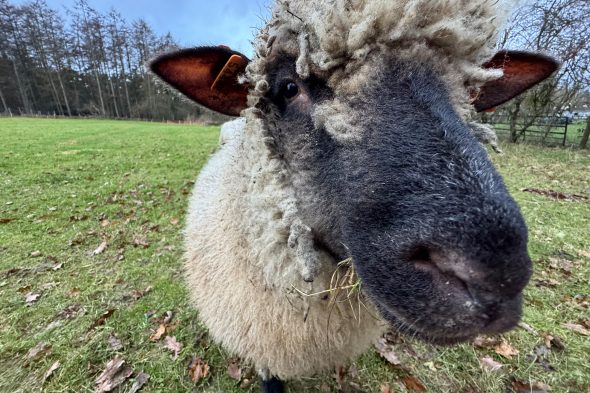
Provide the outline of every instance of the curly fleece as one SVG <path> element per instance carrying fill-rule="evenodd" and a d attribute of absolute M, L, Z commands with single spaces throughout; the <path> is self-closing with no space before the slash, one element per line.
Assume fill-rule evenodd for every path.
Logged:
<path fill-rule="evenodd" d="M 268 89 L 267 66 L 275 55 L 289 54 L 297 59 L 297 71 L 303 79 L 312 72 L 327 79 L 336 96 L 350 94 L 371 78 L 371 67 L 376 67 L 380 58 L 391 55 L 431 64 L 445 79 L 457 108 L 467 116 L 470 89 L 501 76 L 501 71 L 482 69 L 479 65 L 490 57 L 496 36 L 505 16 L 506 3 L 493 0 L 330 0 L 322 2 L 295 0 L 277 2 L 271 19 L 255 39 L 256 56 L 249 65 L 244 79 L 254 86 L 249 96 L 249 108 L 244 113 L 247 122 L 239 124 L 240 132 L 229 138 L 201 172 L 192 197 L 185 236 L 186 248 L 186 267 L 192 298 L 212 336 L 230 352 L 250 361 L 260 370 L 281 378 L 297 378 L 342 364 L 363 352 L 383 332 L 384 324 L 367 301 L 361 297 L 334 303 L 322 295 L 329 287 L 335 264 L 331 257 L 313 247 L 310 230 L 298 216 L 295 199 L 285 162 L 273 154 L 272 124 L 256 105 Z M 345 127 L 355 119 L 347 119 L 337 99 L 314 111 L 315 121 L 345 140 L 354 140 Z"/>

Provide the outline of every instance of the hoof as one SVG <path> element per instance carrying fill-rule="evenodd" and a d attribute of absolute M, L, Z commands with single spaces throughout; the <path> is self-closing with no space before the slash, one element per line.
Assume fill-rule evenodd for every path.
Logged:
<path fill-rule="evenodd" d="M 282 381 L 273 377 L 272 379 L 262 381 L 262 389 L 263 393 L 284 393 L 284 386 Z"/>

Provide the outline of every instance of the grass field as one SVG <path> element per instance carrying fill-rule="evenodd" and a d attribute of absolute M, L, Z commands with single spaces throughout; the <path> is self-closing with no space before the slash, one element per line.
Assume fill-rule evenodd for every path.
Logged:
<path fill-rule="evenodd" d="M 210 341 L 194 310 L 190 308 L 182 278 L 182 236 L 185 207 L 195 176 L 217 145 L 219 128 L 117 121 L 79 120 L 51 120 L 0 118 L 0 392 L 90 392 L 109 361 L 118 356 L 126 361 L 114 378 L 123 381 L 118 390 L 129 393 L 142 372 L 150 375 L 141 392 L 257 392 L 260 388 L 247 365 L 239 363 Z M 401 338 L 392 338 L 392 348 L 401 363 L 393 366 L 371 349 L 336 380 L 331 372 L 289 385 L 289 391 L 442 392 L 484 393 L 495 392 L 550 392 L 590 392 L 590 201 L 558 199 L 521 191 L 527 187 L 566 193 L 590 196 L 590 151 L 504 145 L 505 154 L 492 156 L 523 211 L 530 229 L 530 249 L 536 272 L 526 294 L 525 328 L 504 335 L 504 345 L 494 339 L 452 348 L 438 348 Z M 195 362 L 190 373 L 188 367 L 195 356 L 201 359 L 200 371 L 209 366 L 208 375 L 194 383 Z"/>

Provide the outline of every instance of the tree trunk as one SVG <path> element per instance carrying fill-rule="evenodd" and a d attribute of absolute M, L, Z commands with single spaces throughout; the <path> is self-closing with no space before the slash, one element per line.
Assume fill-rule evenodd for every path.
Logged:
<path fill-rule="evenodd" d="M 586 148 L 587 146 L 590 135 L 590 115 L 587 119 L 586 128 L 583 135 L 580 143 L 580 147 L 582 148 Z"/>
<path fill-rule="evenodd" d="M 3 108 L 3 113 L 8 113 L 8 108 L 3 94 L 2 93 L 1 89 L 0 92 L 0 100 L 2 103 L 4 110 Z"/>

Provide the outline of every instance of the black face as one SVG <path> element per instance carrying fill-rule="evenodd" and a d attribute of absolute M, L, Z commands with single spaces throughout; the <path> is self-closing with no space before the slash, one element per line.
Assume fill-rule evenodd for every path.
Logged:
<path fill-rule="evenodd" d="M 320 78 L 298 79 L 293 60 L 283 56 L 281 61 L 273 64 L 269 73 L 271 89 L 260 105 L 276 123 L 276 151 L 290 166 L 302 216 L 313 229 L 317 245 L 329 251 L 337 261 L 352 256 L 365 293 L 372 299 L 384 317 L 402 331 L 436 343 L 453 343 L 463 341 L 481 333 L 502 332 L 515 326 L 521 315 L 522 291 L 531 275 L 531 263 L 527 253 L 527 229 L 517 206 L 482 148 L 452 107 L 444 86 L 428 67 L 391 61 L 369 87 L 352 97 L 339 97 L 353 116 L 357 140 L 345 143 L 322 127 L 314 126 L 314 110 L 318 105 L 334 99 L 334 94 Z"/>

